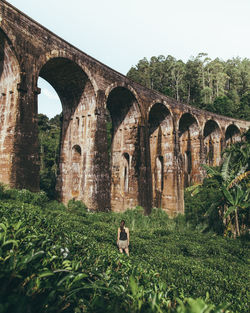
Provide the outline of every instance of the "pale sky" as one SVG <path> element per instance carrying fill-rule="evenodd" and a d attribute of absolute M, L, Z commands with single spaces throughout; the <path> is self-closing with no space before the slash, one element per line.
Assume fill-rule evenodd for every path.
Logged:
<path fill-rule="evenodd" d="M 9 0 L 10 3 L 50 30 L 88 54 L 125 75 L 132 65 L 136 65 L 141 58 L 162 55 L 171 55 L 186 62 L 191 56 L 196 56 L 200 52 L 206 52 L 212 59 L 218 57 L 224 60 L 237 56 L 250 58 L 250 0 L 107 0 L 43 0 L 39 1 L 29 0 Z M 60 102 L 52 87 L 39 80 L 39 85 L 42 89 L 42 93 L 39 97 L 39 111 L 51 117 L 60 112 L 61 108 Z"/>

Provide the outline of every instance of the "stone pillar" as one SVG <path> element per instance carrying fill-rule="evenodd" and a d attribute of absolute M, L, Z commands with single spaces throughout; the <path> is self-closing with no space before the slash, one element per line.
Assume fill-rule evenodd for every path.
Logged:
<path fill-rule="evenodd" d="M 138 196 L 138 204 L 142 206 L 145 210 L 145 213 L 148 214 L 151 212 L 152 204 L 152 185 L 151 181 L 150 158 L 149 148 L 148 135 L 148 129 L 142 121 L 140 125 L 139 123 L 139 135 L 138 137 L 140 138 L 138 143 L 139 147 L 138 163 L 137 167 L 139 167 L 139 179 L 138 183 L 139 187 Z"/>
<path fill-rule="evenodd" d="M 33 78 L 32 73 L 26 75 L 22 75 L 21 82 L 17 85 L 18 95 L 18 101 L 15 132 L 14 150 L 11 182 L 12 180 L 12 185 L 19 189 L 24 188 L 34 191 L 39 191 L 39 172 L 40 168 L 39 163 L 39 153 L 38 132 L 36 114 L 37 116 L 37 96 L 41 90 L 33 85 Z"/>
<path fill-rule="evenodd" d="M 108 115 L 105 108 L 104 97 L 104 92 L 99 91 L 97 99 L 97 107 L 95 111 L 96 119 L 95 141 L 94 146 L 94 154 L 95 156 L 93 161 L 95 180 L 96 185 L 95 188 L 96 189 L 95 196 L 96 208 L 101 211 L 107 211 L 111 209 L 110 197 L 111 189 L 110 157 L 108 150 L 107 127 L 107 121 Z"/>

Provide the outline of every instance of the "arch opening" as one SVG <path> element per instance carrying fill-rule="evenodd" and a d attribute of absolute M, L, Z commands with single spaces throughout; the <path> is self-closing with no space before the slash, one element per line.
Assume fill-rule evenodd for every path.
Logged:
<path fill-rule="evenodd" d="M 166 106 L 161 103 L 156 103 L 151 109 L 149 115 L 149 121 L 148 119 L 149 127 L 149 135 L 152 135 L 159 126 L 160 128 L 160 125 L 164 124 L 164 126 L 168 128 L 172 126 L 173 125 L 169 125 L 171 121 L 171 117 L 170 112 L 167 108 Z"/>
<path fill-rule="evenodd" d="M 180 151 L 182 156 L 183 176 L 183 182 L 184 188 L 190 186 L 193 182 L 197 182 L 200 178 L 199 171 L 199 167 L 200 159 L 199 161 L 200 151 L 200 141 L 198 140 L 199 134 L 199 128 L 198 123 L 195 117 L 189 113 L 184 113 L 179 121 L 179 129 L 178 129 L 180 144 Z"/>
<path fill-rule="evenodd" d="M 227 127 L 225 135 L 226 145 L 234 143 L 241 140 L 240 131 L 238 127 L 236 125 L 232 124 Z"/>
<path fill-rule="evenodd" d="M 219 165 L 220 161 L 221 149 L 220 141 L 221 143 L 221 132 L 219 127 L 217 123 L 213 120 L 208 120 L 205 125 L 203 133 L 204 142 L 204 146 L 205 162 L 210 165 L 212 166 Z"/>
<path fill-rule="evenodd" d="M 149 147 L 150 149 L 150 160 L 152 176 L 152 185 L 153 205 L 156 207 L 161 207 L 167 209 L 168 205 L 166 197 L 163 202 L 163 194 L 166 194 L 166 188 L 167 184 L 171 183 L 166 175 L 164 176 L 164 157 L 166 154 L 170 160 L 173 153 L 171 149 L 173 137 L 172 139 L 173 129 L 173 122 L 171 113 L 165 105 L 161 103 L 155 103 L 151 108 L 149 113 L 148 120 Z M 164 186 L 164 179 L 167 182 Z M 169 163 L 168 166 L 172 166 Z"/>
<path fill-rule="evenodd" d="M 195 117 L 189 113 L 184 113 L 181 118 L 179 122 L 179 137 L 180 137 L 185 134 L 188 133 L 192 132 L 192 136 L 193 135 L 197 134 L 198 129 L 198 125 L 197 121 Z"/>
<path fill-rule="evenodd" d="M 90 173 L 92 169 L 85 167 L 91 157 L 94 143 L 94 138 L 90 135 L 93 124 L 91 121 L 93 119 L 96 100 L 94 89 L 87 75 L 78 64 L 68 59 L 59 57 L 57 58 L 52 58 L 43 65 L 39 73 L 39 80 L 43 79 L 55 90 L 56 94 L 52 94 L 51 90 L 46 90 L 47 86 L 43 84 L 48 100 L 49 98 L 53 106 L 57 95 L 62 108 L 62 113 L 49 120 L 50 126 L 49 132 L 51 142 L 56 135 L 58 142 L 58 146 L 55 152 L 54 179 L 54 184 L 53 188 L 46 188 L 53 190 L 51 198 L 59 198 L 62 202 L 67 202 L 72 198 L 84 201 L 87 205 L 91 197 L 88 188 L 93 190 L 91 183 L 87 181 L 86 177 L 91 177 Z M 51 145 L 52 148 L 56 149 L 55 145 Z M 39 103 L 39 111 L 41 111 Z"/>
<path fill-rule="evenodd" d="M 139 195 L 140 157 L 140 145 L 139 124 L 141 116 L 138 103 L 131 91 L 123 87 L 115 87 L 110 93 L 107 99 L 107 109 L 108 113 L 107 122 L 107 131 L 110 156 L 111 189 L 111 207 L 115 210 L 123 210 L 138 205 L 139 199 Z M 124 198 L 124 192 L 128 193 Z"/>

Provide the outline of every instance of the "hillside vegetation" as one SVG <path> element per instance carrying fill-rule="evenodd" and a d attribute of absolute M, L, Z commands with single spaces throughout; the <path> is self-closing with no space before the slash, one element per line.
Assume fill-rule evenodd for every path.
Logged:
<path fill-rule="evenodd" d="M 195 230 L 187 224 L 183 216 L 179 216 L 172 220 L 160 209 L 154 209 L 150 216 L 143 216 L 143 209 L 139 207 L 121 214 L 115 213 L 88 213 L 82 202 L 70 201 L 68 207 L 53 201 L 49 201 L 44 192 L 33 194 L 26 190 L 5 190 L 1 186 L 0 195 L 0 312 L 22 313 L 37 312 L 175 312 L 183 313 L 220 312 L 247 312 L 249 275 L 249 243 L 243 240 L 226 238 L 210 233 L 202 233 L 197 226 Z M 130 257 L 118 253 L 116 245 L 116 234 L 121 218 L 125 219 L 131 233 Z"/>
<path fill-rule="evenodd" d="M 161 55 L 157 57 L 154 56 L 149 59 L 144 58 L 139 61 L 136 66 L 132 67 L 127 74 L 129 78 L 147 87 L 158 91 L 179 101 L 216 113 L 240 119 L 250 120 L 250 59 L 246 58 L 242 59 L 238 57 L 224 61 L 218 58 L 212 60 L 206 53 L 201 53 L 196 57 L 190 58 L 186 63 L 177 59 L 170 55 L 166 56 Z"/>

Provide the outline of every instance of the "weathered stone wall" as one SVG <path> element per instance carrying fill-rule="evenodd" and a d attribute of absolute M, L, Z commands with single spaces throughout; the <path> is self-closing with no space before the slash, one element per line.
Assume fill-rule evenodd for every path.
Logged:
<path fill-rule="evenodd" d="M 0 181 L 19 188 L 27 188 L 34 191 L 39 190 L 39 162 L 37 116 L 37 97 L 40 91 L 36 84 L 39 76 L 48 81 L 58 93 L 62 103 L 63 121 L 61 136 L 60 171 L 58 178 L 57 188 L 61 201 L 66 202 L 72 198 L 81 199 L 92 209 L 121 211 L 140 204 L 148 210 L 153 206 L 160 206 L 172 215 L 184 210 L 183 195 L 185 186 L 202 181 L 204 174 L 200 163 L 217 165 L 221 162 L 220 155 L 222 150 L 227 144 L 239 140 L 242 132 L 249 128 L 250 123 L 214 114 L 180 103 L 157 92 L 148 89 L 132 81 L 82 52 L 31 19 L 5 1 L 0 1 Z M 107 121 L 112 122 L 112 139 L 108 142 Z"/>

